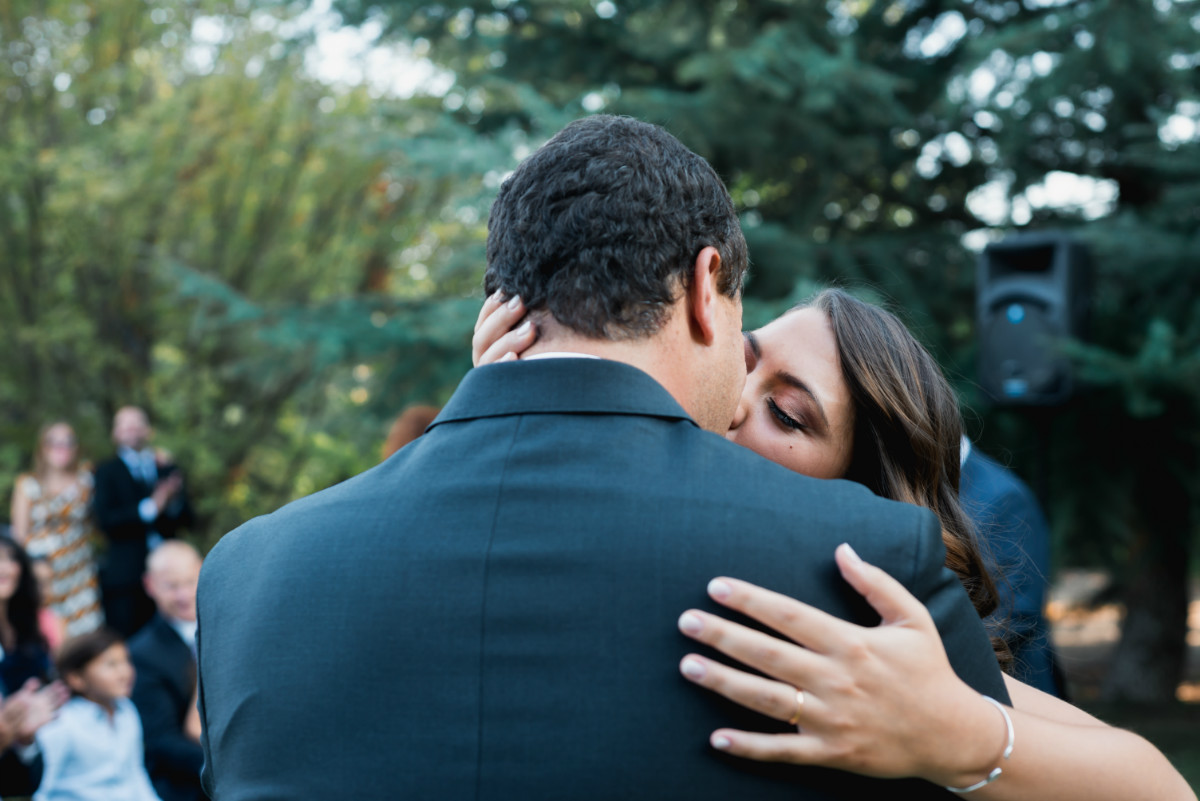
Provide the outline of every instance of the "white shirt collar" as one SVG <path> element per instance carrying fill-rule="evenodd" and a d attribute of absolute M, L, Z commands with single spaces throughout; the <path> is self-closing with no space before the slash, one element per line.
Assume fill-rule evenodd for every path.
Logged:
<path fill-rule="evenodd" d="M 197 623 L 194 621 L 189 622 L 176 620 L 163 615 L 164 619 L 189 647 L 194 644 L 197 627 Z"/>
<path fill-rule="evenodd" d="M 599 359 L 600 357 L 590 354 L 574 352 L 559 351 L 561 352 L 549 352 L 541 353 L 526 357 L 520 357 L 525 361 L 555 358 L 574 358 Z"/>
<path fill-rule="evenodd" d="M 960 447 L 960 468 L 968 460 L 971 450 L 971 442 L 964 434 L 961 438 Z"/>

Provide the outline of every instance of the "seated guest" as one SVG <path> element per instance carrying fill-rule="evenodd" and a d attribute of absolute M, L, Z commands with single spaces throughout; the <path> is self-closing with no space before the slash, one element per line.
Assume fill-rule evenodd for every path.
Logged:
<path fill-rule="evenodd" d="M 38 625 L 39 591 L 30 561 L 24 549 L 8 536 L 0 536 L 0 699 L 0 783 L 0 795 L 27 795 L 35 789 L 42 771 L 42 759 L 32 736 L 38 727 L 50 719 L 65 699 L 61 684 L 38 689 L 50 672 L 49 649 Z"/>
<path fill-rule="evenodd" d="M 114 801 L 161 801 L 152 788 L 144 766 L 141 724 L 136 711 L 128 697 L 134 683 L 134 672 L 124 644 L 114 631 L 103 629 L 67 640 L 57 658 L 58 671 L 72 692 L 72 698 L 62 708 L 57 719 L 41 728 L 36 737 L 44 758 L 44 775 L 33 801 Z"/>
<path fill-rule="evenodd" d="M 200 801 L 203 797 L 199 780 L 203 757 L 198 731 L 188 732 L 188 722 L 195 708 L 196 676 L 195 652 L 196 590 L 202 559 L 193 547 L 176 539 L 163 543 L 149 555 L 146 565 L 145 590 L 156 605 L 157 615 L 130 641 L 129 651 L 137 673 L 132 699 L 141 717 L 145 740 L 146 766 L 156 791 L 164 801 Z"/>
<path fill-rule="evenodd" d="M 24 549 L 11 538 L 0 536 L 0 693 L 16 692 L 32 677 L 44 682 L 49 678 L 50 662 L 48 645 L 39 628 L 38 613 L 40 602 L 38 587 L 29 558 Z"/>

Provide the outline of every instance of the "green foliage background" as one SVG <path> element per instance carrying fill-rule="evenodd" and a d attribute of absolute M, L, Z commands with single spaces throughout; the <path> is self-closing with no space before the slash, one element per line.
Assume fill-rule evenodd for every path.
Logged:
<path fill-rule="evenodd" d="M 186 467 L 202 520 L 197 535 L 206 544 L 244 520 L 372 465 L 388 420 L 408 402 L 443 402 L 469 365 L 468 340 L 476 310 L 488 200 L 507 170 L 566 121 L 594 110 L 628 114 L 663 124 L 718 167 L 741 209 L 753 260 L 746 321 L 756 325 L 831 280 L 891 303 L 937 355 L 960 388 L 971 429 L 982 444 L 1048 489 L 1060 561 L 1109 564 L 1126 580 L 1132 620 L 1141 608 L 1151 641 L 1130 646 L 1128 677 L 1113 694 L 1163 698 L 1178 679 L 1200 470 L 1200 172 L 1197 2 L 1180 0 L 829 0 L 823 3 L 729 0 L 476 0 L 454 3 L 342 0 L 335 7 L 349 24 L 366 24 L 452 74 L 448 92 L 395 99 L 361 86 L 331 88 L 307 76 L 304 4 L 252 5 L 245 0 L 0 1 L 0 338 L 0 492 L 28 462 L 36 427 L 54 416 L 72 420 L 94 458 L 107 454 L 107 424 L 117 406 L 136 402 L 149 408 L 161 438 Z M 974 254 L 966 248 L 1015 229 L 1067 228 L 1092 246 L 1098 270 L 1088 343 L 1069 345 L 1088 388 L 1063 409 L 1037 414 L 991 408 L 974 385 Z M 1116 190 L 1109 206 L 1053 207 L 1018 197 L 1055 170 L 1103 179 Z M 1000 215 L 981 220 L 973 193 L 992 180 L 1001 187 Z"/>

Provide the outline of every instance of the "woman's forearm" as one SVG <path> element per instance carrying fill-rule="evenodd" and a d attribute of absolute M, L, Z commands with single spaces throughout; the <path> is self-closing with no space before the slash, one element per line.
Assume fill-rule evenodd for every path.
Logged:
<path fill-rule="evenodd" d="M 1074 706 L 1007 676 L 1006 684 L 1014 706 L 1008 709 L 1014 726 L 1015 742 L 1011 758 L 998 762 L 1003 771 L 996 781 L 970 794 L 982 801 L 1005 801 L 1009 799 L 1050 799 L 1066 801 L 1134 801 L 1138 799 L 1193 800 L 1197 798 L 1179 773 L 1153 745 L 1132 732 L 1113 728 Z M 979 738 L 998 737 L 1003 725 L 995 711 L 990 731 L 986 720 L 979 720 L 974 730 Z M 954 778 L 969 784 L 980 779 L 984 774 Z"/>
<path fill-rule="evenodd" d="M 1196 801 L 1196 796 L 1181 775 L 1155 747 L 1136 734 L 1102 724 L 1078 724 L 1052 720 L 1018 709 L 1009 709 L 1015 733 L 1015 745 L 1010 759 L 998 761 L 1003 772 L 995 781 L 968 795 L 981 801 L 1138 801 Z M 997 712 L 996 728 L 1003 725 Z"/>

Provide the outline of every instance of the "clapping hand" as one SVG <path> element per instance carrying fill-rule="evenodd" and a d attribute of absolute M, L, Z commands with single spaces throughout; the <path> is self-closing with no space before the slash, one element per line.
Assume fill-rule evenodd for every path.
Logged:
<path fill-rule="evenodd" d="M 931 616 L 922 604 L 887 573 L 862 561 L 847 544 L 837 549 L 836 561 L 845 580 L 867 599 L 883 620 L 878 627 L 863 627 L 844 621 L 796 600 L 735 579 L 719 578 L 709 584 L 709 595 L 719 603 L 760 622 L 783 635 L 778 638 L 698 610 L 687 610 L 678 621 L 681 632 L 765 674 L 766 678 L 690 653 L 679 664 L 684 677 L 748 708 L 798 727 L 795 733 L 774 734 L 723 729 L 711 733 L 713 747 L 749 759 L 821 765 L 877 777 L 919 776 L 947 786 L 974 780 L 992 764 L 1003 743 L 999 717 L 986 701 L 957 677 L 949 663 Z"/>
<path fill-rule="evenodd" d="M 164 509 L 170 501 L 174 499 L 182 487 L 183 481 L 182 476 L 179 472 L 175 472 L 158 481 L 152 493 L 151 497 L 160 511 Z"/>
<path fill-rule="evenodd" d="M 55 717 L 59 708 L 65 703 L 69 696 L 67 688 L 60 682 L 54 682 L 42 688 L 38 679 L 30 679 L 17 692 L 0 702 L 0 729 L 7 730 L 12 738 L 19 744 L 27 745 L 33 742 L 36 731 Z"/>

